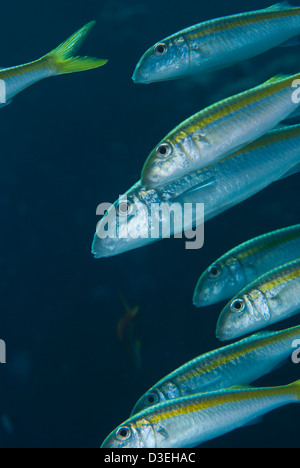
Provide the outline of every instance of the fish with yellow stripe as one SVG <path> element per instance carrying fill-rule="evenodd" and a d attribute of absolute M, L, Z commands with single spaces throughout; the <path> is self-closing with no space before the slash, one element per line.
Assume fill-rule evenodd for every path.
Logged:
<path fill-rule="evenodd" d="M 286 1 L 265 9 L 216 19 L 204 22 L 181 31 L 155 44 L 143 55 L 136 68 L 133 77 L 135 83 L 144 84 L 181 78 L 198 73 L 205 73 L 222 69 L 228 67 L 244 60 L 252 58 L 284 43 L 288 46 L 288 41 L 300 34 L 300 8 L 292 6 Z M 297 43 L 296 39 L 289 44 Z"/>
<path fill-rule="evenodd" d="M 106 64 L 108 60 L 89 57 L 73 56 L 81 46 L 89 33 L 96 23 L 93 21 L 83 27 L 57 48 L 38 60 L 22 65 L 0 70 L 1 94 L 1 107 L 10 103 L 14 97 L 25 89 L 43 79 L 53 76 L 78 72 L 99 68 Z"/>
<path fill-rule="evenodd" d="M 231 250 L 215 262 L 203 273 L 198 282 L 194 294 L 194 305 L 197 307 L 203 307 L 211 305 L 224 300 L 229 300 L 241 291 L 246 286 L 264 274 L 286 263 L 300 258 L 300 224 L 282 229 L 260 236 L 245 243 Z"/>
<path fill-rule="evenodd" d="M 299 92 L 300 74 L 286 77 L 281 75 L 271 79 L 265 83 L 247 91 L 223 100 L 203 110 L 185 121 L 168 134 L 150 154 L 143 168 L 141 180 L 144 187 L 157 188 L 188 174 L 215 163 L 256 140 L 275 127 L 282 121 L 299 114 Z"/>
<path fill-rule="evenodd" d="M 285 264 L 275 269 L 259 278 L 244 289 L 224 308 L 220 316 L 217 327 L 217 337 L 223 341 L 235 339 L 246 334 L 251 333 L 288 318 L 292 317 L 300 312 L 300 260 L 298 260 Z"/>
<path fill-rule="evenodd" d="M 183 448 L 196 447 L 210 440 L 217 438 L 258 420 L 267 413 L 290 404 L 300 403 L 300 380 L 287 386 L 266 388 L 235 388 L 181 398 L 165 402 L 137 414 L 113 431 L 103 443 L 102 448 L 118 449 L 133 448 Z"/>
<path fill-rule="evenodd" d="M 299 172 L 300 150 L 300 125 L 290 126 L 271 131 L 260 139 L 215 164 L 170 183 L 158 189 L 145 188 L 139 181 L 113 204 L 99 223 L 97 228 L 92 247 L 92 252 L 96 258 L 109 257 L 142 247 L 166 237 L 200 226 L 203 222 L 203 216 L 198 217 L 194 209 L 196 203 L 205 203 L 205 221 L 209 220 L 251 197 L 278 180 Z M 166 207 L 170 212 L 175 206 L 174 215 L 174 222 L 170 223 L 165 215 L 161 216 L 161 212 L 152 210 L 153 205 Z M 160 227 L 157 231 L 158 235 L 154 237 L 152 226 L 156 224 Z M 182 221 L 184 212 L 185 222 L 184 227 Z"/>
<path fill-rule="evenodd" d="M 251 383 L 271 372 L 291 356 L 292 352 L 293 342 L 300 339 L 300 326 L 278 332 L 262 332 L 241 341 L 205 354 L 187 363 L 160 381 L 141 397 L 133 409 L 132 415 L 163 402 L 200 393 L 205 393 L 222 389 Z"/>

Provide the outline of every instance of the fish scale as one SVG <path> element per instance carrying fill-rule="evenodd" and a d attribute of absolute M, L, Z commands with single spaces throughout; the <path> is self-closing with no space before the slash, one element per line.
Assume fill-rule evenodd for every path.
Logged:
<path fill-rule="evenodd" d="M 258 139 L 282 121 L 298 110 L 299 104 L 292 98 L 295 91 L 294 83 L 300 79 L 300 74 L 287 77 L 277 77 L 255 88 L 224 100 L 198 113 L 181 124 L 165 137 L 151 153 L 144 166 L 141 179 L 143 185 L 153 188 L 164 185 L 187 174 L 213 164 Z M 158 153 L 162 147 L 167 148 L 167 152 L 164 156 Z"/>
<path fill-rule="evenodd" d="M 252 196 L 276 181 L 298 171 L 300 148 L 300 125 L 276 129 L 245 148 L 225 158 L 214 165 L 188 175 L 164 186 L 159 189 L 149 189 L 138 182 L 108 210 L 108 215 L 103 218 L 98 225 L 92 248 L 92 252 L 96 258 L 112 256 L 156 242 L 164 237 L 162 233 L 156 238 L 151 237 L 151 206 L 155 204 L 160 205 L 164 203 L 170 208 L 173 204 L 178 204 L 187 211 L 187 204 L 204 203 L 206 221 L 215 217 Z M 128 218 L 115 217 L 115 213 L 126 199 L 132 208 L 132 212 Z M 188 230 L 203 223 L 203 218 L 195 216 L 184 227 Z M 105 235 L 106 227 L 110 228 L 115 223 L 118 229 L 117 236 L 109 236 Z M 181 225 L 181 230 L 171 230 L 170 235 L 179 234 L 183 228 Z"/>
<path fill-rule="evenodd" d="M 202 307 L 214 304 L 221 301 L 230 299 L 240 292 L 246 286 L 262 275 L 287 262 L 300 258 L 300 225 L 296 225 L 260 236 L 245 243 L 233 249 L 217 260 L 201 275 L 194 292 L 194 305 L 197 307 Z M 216 270 L 216 278 L 210 274 L 214 267 Z"/>
<path fill-rule="evenodd" d="M 300 8 L 291 6 L 288 2 L 283 2 L 272 7 L 257 11 L 224 17 L 203 22 L 178 32 L 164 39 L 147 50 L 140 60 L 133 75 L 133 80 L 137 83 L 145 84 L 179 78 L 199 73 L 205 73 L 222 69 L 233 65 L 241 61 L 252 58 L 292 39 L 300 34 Z M 163 52 L 157 54 L 156 49 L 160 45 L 164 46 Z"/>
<path fill-rule="evenodd" d="M 216 390 L 250 383 L 269 373 L 291 356 L 292 342 L 300 337 L 300 326 L 279 332 L 268 332 L 258 334 L 234 344 L 205 354 L 189 362 L 167 376 L 151 388 L 142 396 L 133 409 L 132 415 L 137 413 L 157 404 L 176 398 L 195 394 L 201 392 L 205 393 Z"/>
<path fill-rule="evenodd" d="M 6 98 L 7 104 L 18 94 L 28 87 L 41 80 L 55 75 L 66 74 L 94 69 L 102 66 L 106 64 L 108 60 L 104 60 L 90 57 L 76 57 L 72 56 L 80 47 L 95 24 L 96 22 L 92 21 L 80 29 L 67 40 L 50 53 L 35 61 L 19 66 L 2 69 L 0 71 L 0 80 L 5 83 Z"/>
<path fill-rule="evenodd" d="M 275 269 L 259 278 L 244 289 L 224 308 L 220 316 L 217 327 L 217 335 L 220 340 L 230 340 L 261 329 L 297 314 L 300 310 L 300 260 L 298 260 L 285 264 Z M 239 303 L 239 308 L 235 309 L 234 305 Z"/>
<path fill-rule="evenodd" d="M 162 403 L 139 413 L 131 418 L 110 434 L 103 444 L 102 448 L 180 448 L 195 447 L 217 437 L 221 436 L 241 427 L 278 408 L 294 403 L 300 403 L 300 381 L 287 386 L 270 388 L 232 389 L 224 390 L 203 394 L 199 394 Z"/>

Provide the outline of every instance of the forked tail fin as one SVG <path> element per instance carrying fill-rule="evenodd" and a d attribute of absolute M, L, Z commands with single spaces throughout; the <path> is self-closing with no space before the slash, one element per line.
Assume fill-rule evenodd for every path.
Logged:
<path fill-rule="evenodd" d="M 90 57 L 75 56 L 75 55 L 96 23 L 94 20 L 83 27 L 55 49 L 42 58 L 49 60 L 51 65 L 55 68 L 57 74 L 66 74 L 94 69 L 101 67 L 107 63 L 107 60 Z"/>

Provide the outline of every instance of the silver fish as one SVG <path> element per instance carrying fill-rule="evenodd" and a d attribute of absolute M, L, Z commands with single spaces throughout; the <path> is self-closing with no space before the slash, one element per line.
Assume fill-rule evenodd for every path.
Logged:
<path fill-rule="evenodd" d="M 160 217 L 159 213 L 151 213 L 152 204 L 158 206 L 163 205 L 170 209 L 175 204 L 180 205 L 184 210 L 184 214 L 191 215 L 191 225 L 185 225 L 186 230 L 203 223 L 203 218 L 198 219 L 193 213 L 188 212 L 195 203 L 205 203 L 205 220 L 210 219 L 252 196 L 276 181 L 298 171 L 298 166 L 300 158 L 300 125 L 273 131 L 246 148 L 228 157 L 214 165 L 199 171 L 173 182 L 158 190 L 144 188 L 140 181 L 135 185 L 111 207 L 98 225 L 92 248 L 92 252 L 96 258 L 114 256 L 152 243 L 164 237 L 162 232 L 159 236 L 154 236 L 151 227 L 156 220 L 162 228 L 169 221 L 164 217 Z M 107 228 L 113 235 L 106 233 Z M 179 234 L 174 231 L 170 234 Z"/>
<path fill-rule="evenodd" d="M 300 312 L 300 259 L 284 265 L 268 273 L 252 283 L 239 293 L 223 310 L 220 316 L 217 327 L 217 337 L 223 341 L 235 339 L 246 334 L 251 333 L 283 320 L 292 317 Z"/>
<path fill-rule="evenodd" d="M 163 402 L 200 393 L 205 393 L 222 389 L 251 383 L 271 372 L 291 356 L 294 341 L 300 338 L 300 326 L 291 329 L 275 332 L 259 333 L 232 345 L 227 346 L 205 354 L 191 361 L 170 374 L 155 385 L 146 393 L 142 396 L 133 409 L 132 415 Z"/>
<path fill-rule="evenodd" d="M 260 236 L 233 249 L 211 265 L 203 274 L 199 280 L 194 293 L 194 305 L 197 307 L 202 307 L 214 304 L 220 301 L 228 300 L 238 294 L 242 289 L 265 273 L 287 262 L 295 260 L 300 257 L 300 225 L 296 225 L 288 228 L 278 230 L 265 235 Z"/>
<path fill-rule="evenodd" d="M 291 6 L 287 1 L 269 8 L 207 21 L 191 27 L 170 36 L 154 45 L 143 55 L 136 68 L 133 77 L 134 83 L 146 84 L 180 78 L 198 73 L 205 73 L 225 68 L 263 53 L 291 39 L 300 34 L 300 8 Z"/>
<path fill-rule="evenodd" d="M 103 444 L 101 448 L 183 448 L 196 447 L 203 443 L 231 432 L 261 418 L 264 415 L 278 408 L 291 404 L 300 402 L 300 380 L 290 385 L 282 387 L 242 389 L 230 389 L 177 399 L 155 406 L 132 417 L 110 434 Z"/>

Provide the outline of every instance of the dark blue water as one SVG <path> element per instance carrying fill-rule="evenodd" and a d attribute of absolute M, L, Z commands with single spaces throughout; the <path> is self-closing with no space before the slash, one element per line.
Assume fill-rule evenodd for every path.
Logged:
<path fill-rule="evenodd" d="M 215 338 L 215 326 L 221 305 L 198 311 L 192 307 L 192 293 L 198 277 L 209 264 L 230 248 L 256 235 L 299 222 L 299 177 L 295 176 L 279 183 L 207 224 L 205 248 L 197 252 L 184 250 L 184 241 L 169 240 L 111 259 L 95 261 L 89 252 L 97 221 L 96 206 L 103 201 L 112 202 L 138 180 L 143 163 L 153 146 L 176 125 L 197 111 L 221 98 L 258 84 L 276 74 L 299 72 L 300 48 L 278 48 L 260 57 L 209 77 L 144 86 L 134 85 L 130 78 L 140 56 L 154 42 L 184 27 L 215 17 L 270 6 L 268 1 L 224 2 L 213 0 L 209 2 L 154 0 L 89 0 L 1 1 L 1 67 L 12 66 L 34 59 L 48 52 L 91 19 L 97 20 L 97 26 L 84 46 L 82 53 L 111 59 L 106 67 L 92 72 L 50 79 L 36 85 L 18 96 L 10 106 L 1 110 L 0 208 L 2 221 L 0 230 L 1 304 L 0 336 L 7 344 L 7 366 L 0 366 L 0 447 L 97 447 L 114 427 L 126 419 L 139 396 L 160 378 L 188 360 L 220 345 Z M 299 447 L 299 408 L 287 407 L 270 415 L 259 425 L 245 428 L 206 445 L 212 447 Z M 120 291 L 132 305 L 140 304 L 141 309 L 136 324 L 142 343 L 142 369 L 135 369 L 117 338 L 116 327 L 124 312 L 117 295 Z M 289 364 L 260 382 L 265 385 L 279 385 L 292 382 L 300 377 L 300 366 Z M 297 317 L 278 326 L 284 328 L 300 322 Z"/>

